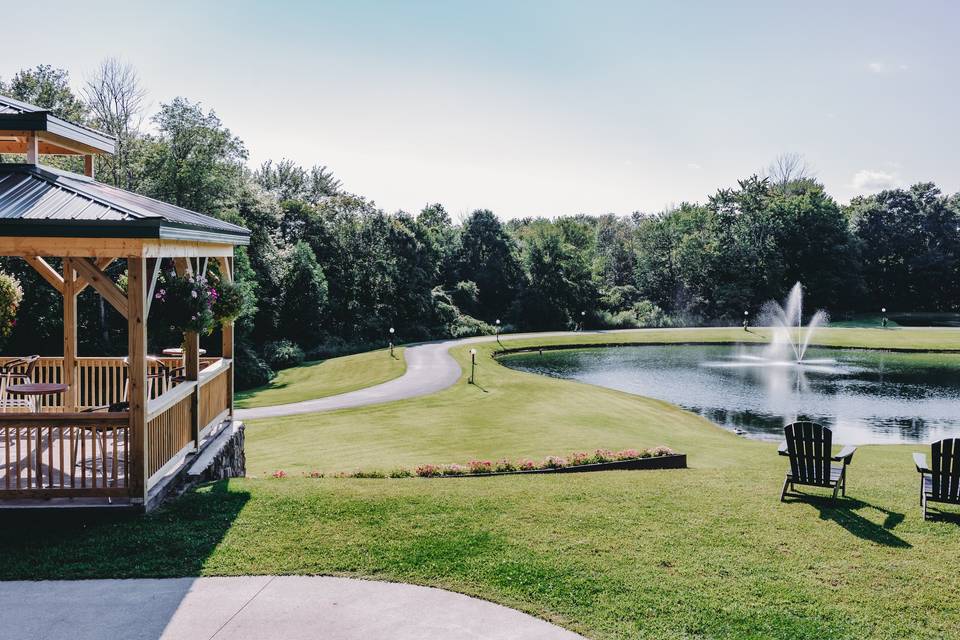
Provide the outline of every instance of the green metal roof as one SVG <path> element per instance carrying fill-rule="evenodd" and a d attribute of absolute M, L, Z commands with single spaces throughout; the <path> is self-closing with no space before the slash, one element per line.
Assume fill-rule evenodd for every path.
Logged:
<path fill-rule="evenodd" d="M 85 176 L 34 165 L 18 164 L 0 164 L 0 236 L 92 237 L 115 238 L 158 238 L 248 245 L 250 232 L 246 229 L 219 219 L 101 183 Z"/>

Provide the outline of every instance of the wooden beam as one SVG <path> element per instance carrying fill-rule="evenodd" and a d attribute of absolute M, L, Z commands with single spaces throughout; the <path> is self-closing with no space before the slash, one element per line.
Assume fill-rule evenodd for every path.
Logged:
<path fill-rule="evenodd" d="M 73 263 L 74 267 L 106 301 L 125 317 L 128 310 L 128 296 L 101 270 L 88 258 L 78 258 Z"/>
<path fill-rule="evenodd" d="M 68 412 L 76 412 L 78 408 L 78 381 L 76 376 L 77 336 L 77 307 L 76 276 L 74 262 L 78 259 L 72 258 L 63 258 L 63 358 L 62 381 L 67 387 L 64 397 L 64 410 Z"/>
<path fill-rule="evenodd" d="M 43 278 L 61 294 L 64 292 L 64 278 L 51 266 L 42 258 L 35 256 L 24 256 L 24 260 L 34 268 Z"/>
<path fill-rule="evenodd" d="M 0 256 L 22 257 L 27 255 L 46 257 L 62 257 L 125 258 L 131 255 L 150 258 L 163 257 L 193 257 L 197 256 L 228 257 L 233 256 L 233 244 L 171 240 L 127 238 L 89 238 L 0 236 Z"/>
<path fill-rule="evenodd" d="M 114 262 L 116 258 L 98 258 L 95 262 L 97 266 L 101 271 L 105 271 L 108 266 Z M 83 278 L 78 276 L 77 283 L 77 294 L 82 293 L 90 284 Z"/>
<path fill-rule="evenodd" d="M 192 272 L 192 263 L 190 259 L 186 257 L 177 257 L 173 260 L 176 273 L 180 277 L 184 277 Z"/>
<path fill-rule="evenodd" d="M 95 177 L 94 156 L 89 154 L 84 156 L 84 175 L 93 178 Z"/>
<path fill-rule="evenodd" d="M 128 456 L 130 475 L 128 483 L 131 500 L 145 503 L 147 495 L 148 460 L 147 415 L 148 396 L 147 377 L 147 331 L 144 307 L 146 289 L 145 276 L 146 267 L 145 260 L 138 256 L 130 256 L 127 261 L 128 289 L 127 303 L 128 337 L 128 378 L 129 382 L 128 401 L 130 405 L 129 440 Z"/>
<path fill-rule="evenodd" d="M 161 259 L 157 258 L 147 259 L 147 274 L 149 278 L 149 284 L 145 302 L 145 316 L 148 317 L 153 300 L 160 269 Z"/>

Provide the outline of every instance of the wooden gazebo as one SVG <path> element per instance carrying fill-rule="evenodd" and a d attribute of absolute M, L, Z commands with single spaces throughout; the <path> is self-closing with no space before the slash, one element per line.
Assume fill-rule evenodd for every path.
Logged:
<path fill-rule="evenodd" d="M 249 231 L 232 224 L 94 181 L 92 155 L 113 152 L 113 140 L 101 133 L 65 122 L 36 107 L 0 97 L 0 153 L 25 153 L 24 164 L 0 164 L 0 255 L 22 257 L 63 297 L 63 357 L 43 357 L 29 366 L 29 382 L 65 385 L 61 393 L 40 396 L 35 407 L 10 402 L 5 388 L 0 407 L 0 506 L 18 504 L 68 505 L 109 503 L 151 507 L 164 486 L 175 480 L 225 430 L 233 427 L 233 323 L 223 325 L 221 354 L 201 359 L 198 334 L 185 333 L 182 357 L 159 358 L 148 356 L 147 321 L 160 268 L 172 266 L 180 273 L 204 274 L 215 262 L 221 278 L 232 279 L 234 246 L 248 243 Z M 89 286 L 127 320 L 127 358 L 82 357 L 77 354 L 77 295 Z M 86 175 L 67 173 L 38 165 L 42 153 L 83 155 Z M 105 271 L 116 260 L 126 265 L 127 282 L 125 291 Z M 182 365 L 182 375 L 166 376 L 163 371 Z M 14 372 L 27 373 L 28 364 Z"/>

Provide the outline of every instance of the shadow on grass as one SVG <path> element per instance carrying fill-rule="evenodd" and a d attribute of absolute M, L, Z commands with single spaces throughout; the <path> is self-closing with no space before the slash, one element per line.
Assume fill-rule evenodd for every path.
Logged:
<path fill-rule="evenodd" d="M 222 541 L 250 497 L 248 491 L 230 491 L 227 481 L 220 481 L 189 492 L 167 506 L 148 515 L 93 515 L 76 512 L 15 516 L 6 514 L 0 532 L 0 544 L 4 560 L 0 565 L 0 580 L 19 580 L 198 576 L 213 552 Z"/>
<path fill-rule="evenodd" d="M 860 500 L 849 498 L 839 498 L 835 503 L 831 498 L 813 495 L 789 496 L 783 500 L 787 503 L 801 502 L 809 504 L 818 510 L 820 519 L 834 522 L 856 537 L 886 546 L 898 548 L 912 548 L 911 544 L 894 534 L 892 530 L 904 520 L 905 515 Z M 865 509 L 873 509 L 886 515 L 883 524 L 877 524 L 856 512 Z"/>

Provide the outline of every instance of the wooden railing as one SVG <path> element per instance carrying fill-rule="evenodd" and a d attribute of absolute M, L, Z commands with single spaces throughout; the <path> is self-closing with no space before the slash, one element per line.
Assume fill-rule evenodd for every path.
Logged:
<path fill-rule="evenodd" d="M 63 413 L 56 415 L 38 413 L 0 414 L 0 437 L 3 441 L 0 451 L 0 498 L 25 497 L 46 498 L 62 496 L 120 496 L 126 493 L 129 453 L 128 414 L 124 412 L 109 413 Z"/>
<path fill-rule="evenodd" d="M 79 410 L 106 406 L 124 401 L 127 393 L 127 367 L 123 358 L 78 357 L 77 364 L 76 379 L 79 383 L 77 401 Z M 148 361 L 149 387 L 150 399 L 156 398 L 170 390 L 175 384 L 171 378 L 157 375 L 160 371 L 161 364 L 171 368 L 178 368 L 181 364 L 180 358 L 161 358 Z M 43 357 L 38 360 L 32 377 L 34 382 L 48 383 L 58 383 L 63 381 L 63 357 Z M 62 411 L 62 397 L 51 395 L 41 397 L 41 411 Z M 203 358 L 200 366 L 212 364 L 219 359 L 213 358 Z M 25 367 L 15 367 L 15 371 L 24 371 Z"/>
<path fill-rule="evenodd" d="M 83 496 L 125 496 L 131 473 L 141 474 L 129 462 L 138 456 L 130 450 L 129 413 L 104 411 L 64 413 L 60 397 L 44 397 L 41 413 L 27 413 L 23 407 L 7 408 L 0 416 L 0 498 Z M 145 442 L 145 483 L 149 488 L 198 446 L 201 436 L 228 417 L 232 407 L 232 361 L 218 358 L 203 358 L 198 380 L 177 383 L 160 378 L 150 384 L 150 399 L 147 406 Z M 80 409 L 105 406 L 123 401 L 128 375 L 122 358 L 79 358 L 77 363 L 78 401 Z M 33 377 L 34 382 L 59 382 L 62 378 L 62 358 L 44 358 L 37 362 Z M 171 367 L 179 366 L 180 359 L 163 359 Z"/>

